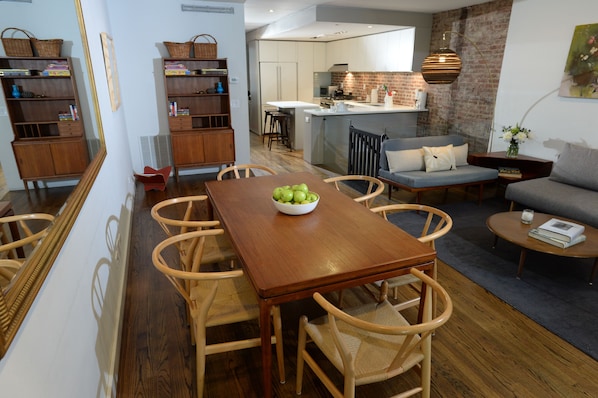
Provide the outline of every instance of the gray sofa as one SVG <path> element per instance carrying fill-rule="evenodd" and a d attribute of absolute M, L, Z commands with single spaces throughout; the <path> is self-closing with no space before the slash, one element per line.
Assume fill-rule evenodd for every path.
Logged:
<path fill-rule="evenodd" d="M 462 137 L 454 135 L 446 135 L 444 136 L 434 136 L 390 139 L 383 141 L 381 146 L 378 178 L 388 185 L 389 199 L 393 187 L 417 193 L 416 202 L 420 203 L 422 192 L 439 189 L 445 189 L 456 187 L 479 186 L 478 200 L 482 200 L 484 184 L 495 182 L 498 177 L 498 170 L 467 164 L 468 145 L 464 142 Z M 440 148 L 452 145 L 452 152 L 454 156 L 453 165 L 448 169 L 442 167 L 434 168 L 432 162 L 437 157 L 430 148 Z M 440 159 L 449 152 L 445 151 L 437 154 Z M 424 147 L 428 148 L 424 152 Z"/>
<path fill-rule="evenodd" d="M 518 204 L 542 212 L 576 220 L 598 228 L 598 150 L 568 143 L 553 166 L 550 176 L 536 179 L 513 183 L 508 185 L 505 194 L 505 198 L 511 201 L 511 210 Z"/>

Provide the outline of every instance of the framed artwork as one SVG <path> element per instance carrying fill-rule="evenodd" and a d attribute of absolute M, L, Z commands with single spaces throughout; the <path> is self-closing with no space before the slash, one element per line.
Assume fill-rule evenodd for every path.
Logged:
<path fill-rule="evenodd" d="M 559 91 L 559 95 L 565 97 L 588 98 L 598 99 L 598 23 L 576 26 L 574 32 L 565 67 L 564 76 Z"/>
<path fill-rule="evenodd" d="M 111 103 L 111 107 L 113 112 L 119 108 L 121 101 L 120 89 L 118 75 L 115 53 L 114 49 L 113 40 L 106 32 L 101 32 L 101 37 L 104 60 L 107 81 Z"/>

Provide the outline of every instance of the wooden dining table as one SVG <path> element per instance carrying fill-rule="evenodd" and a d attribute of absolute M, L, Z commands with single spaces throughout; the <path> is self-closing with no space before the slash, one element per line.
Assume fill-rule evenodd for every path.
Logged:
<path fill-rule="evenodd" d="M 219 219 L 230 239 L 241 265 L 256 291 L 260 308 L 260 325 L 264 396 L 268 398 L 272 396 L 272 384 L 271 365 L 272 359 L 270 314 L 272 306 L 310 297 L 316 292 L 325 293 L 362 285 L 408 273 L 410 268 L 416 267 L 430 274 L 436 253 L 433 249 L 340 192 L 331 184 L 324 183 L 320 177 L 306 172 L 206 182 L 206 189 L 215 217 Z M 297 216 L 286 215 L 277 211 L 271 198 L 274 187 L 306 183 L 310 190 L 320 195 L 318 206 L 309 214 Z"/>

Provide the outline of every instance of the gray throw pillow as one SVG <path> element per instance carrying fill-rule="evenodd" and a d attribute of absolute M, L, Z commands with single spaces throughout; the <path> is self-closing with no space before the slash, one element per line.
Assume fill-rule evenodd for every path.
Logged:
<path fill-rule="evenodd" d="M 573 144 L 567 143 L 563 151 L 554 165 L 550 175 L 550 179 L 555 181 L 588 189 L 598 191 L 598 149 L 594 149 Z"/>

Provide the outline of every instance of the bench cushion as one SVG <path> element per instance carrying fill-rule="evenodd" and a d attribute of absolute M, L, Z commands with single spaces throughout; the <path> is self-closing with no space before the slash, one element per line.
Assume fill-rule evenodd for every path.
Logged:
<path fill-rule="evenodd" d="M 470 165 L 458 167 L 454 170 L 440 171 L 429 173 L 425 171 L 410 171 L 391 173 L 387 170 L 379 169 L 379 176 L 406 186 L 417 188 L 439 187 L 453 185 L 465 184 L 496 179 L 498 176 L 498 170 Z"/>

